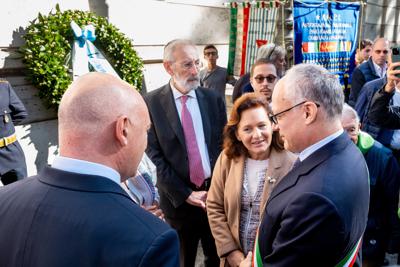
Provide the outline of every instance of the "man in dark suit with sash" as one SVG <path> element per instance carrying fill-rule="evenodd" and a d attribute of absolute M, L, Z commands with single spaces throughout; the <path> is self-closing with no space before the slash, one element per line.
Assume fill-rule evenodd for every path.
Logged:
<path fill-rule="evenodd" d="M 181 266 L 189 267 L 194 266 L 198 244 L 200 240 L 205 256 L 205 266 L 219 266 L 219 259 L 216 253 L 215 243 L 210 230 L 205 209 L 205 203 L 210 182 L 211 173 L 222 146 L 222 131 L 226 121 L 226 114 L 223 99 L 215 91 L 199 87 L 199 70 L 200 62 L 197 50 L 192 42 L 178 39 L 168 43 L 164 49 L 164 67 L 171 77 L 170 82 L 145 96 L 151 119 L 151 127 L 149 132 L 147 154 L 157 167 L 158 179 L 157 184 L 160 196 L 160 204 L 168 223 L 177 230 L 180 239 L 181 259 Z"/>
<path fill-rule="evenodd" d="M 344 98 L 342 90 L 337 78 L 321 66 L 304 64 L 295 65 L 277 84 L 272 95 L 272 107 L 274 114 L 271 118 L 284 142 L 285 149 L 299 154 L 298 160 L 290 171 L 274 189 L 267 203 L 259 229 L 257 245 L 254 258 L 259 265 L 270 266 L 352 266 L 356 260 L 367 221 L 369 198 L 368 171 L 363 156 L 344 131 L 341 124 L 341 115 Z"/>
<path fill-rule="evenodd" d="M 65 93 L 61 101 L 58 112 L 60 155 L 56 157 L 51 167 L 46 167 L 36 176 L 11 184 L 0 189 L 0 267 L 26 266 L 56 266 L 116 266 L 163 266 L 174 267 L 179 265 L 177 233 L 161 220 L 135 204 L 119 184 L 128 178 L 134 176 L 147 143 L 147 133 L 150 123 L 148 112 L 143 100 L 133 87 L 118 78 L 108 74 L 90 73 L 81 77 L 73 83 Z"/>

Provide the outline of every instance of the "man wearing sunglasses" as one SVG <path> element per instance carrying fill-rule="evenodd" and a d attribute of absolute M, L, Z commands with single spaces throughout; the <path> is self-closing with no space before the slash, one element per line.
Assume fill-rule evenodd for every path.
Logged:
<path fill-rule="evenodd" d="M 276 84 L 278 80 L 277 70 L 273 62 L 266 59 L 260 59 L 251 67 L 250 76 L 250 82 L 255 92 L 260 95 L 265 97 L 268 102 L 271 102 L 272 93 Z"/>
<path fill-rule="evenodd" d="M 371 56 L 368 61 L 361 64 L 353 71 L 352 78 L 351 88 L 349 98 L 349 105 L 354 107 L 357 101 L 357 99 L 364 84 L 370 81 L 380 78 L 384 77 L 387 69 L 387 63 L 388 57 L 390 53 L 390 46 L 389 41 L 385 38 L 377 38 L 374 42 L 372 47 L 372 51 Z"/>
<path fill-rule="evenodd" d="M 344 131 L 341 124 L 341 114 L 343 106 L 344 96 L 338 79 L 321 66 L 308 64 L 299 64 L 290 69 L 284 77 L 277 82 L 272 97 L 272 109 L 274 114 L 270 118 L 283 139 L 285 149 L 298 154 L 298 159 L 290 171 L 273 190 L 264 211 L 258 233 L 258 239 L 255 252 L 255 259 L 260 264 L 266 266 L 361 266 L 360 261 L 355 265 L 344 265 L 345 260 L 355 261 L 367 220 L 369 199 L 368 171 L 363 156 Z"/>

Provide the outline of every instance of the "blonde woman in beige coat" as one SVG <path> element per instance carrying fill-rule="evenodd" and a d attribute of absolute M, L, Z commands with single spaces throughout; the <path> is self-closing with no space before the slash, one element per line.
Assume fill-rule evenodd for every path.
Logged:
<path fill-rule="evenodd" d="M 285 151 L 279 141 L 279 136 L 273 131 L 269 116 L 271 112 L 265 99 L 261 98 L 254 93 L 250 93 L 242 96 L 235 101 L 229 120 L 224 131 L 224 149 L 217 161 L 213 173 L 211 186 L 208 193 L 207 202 L 207 210 L 210 227 L 215 240 L 218 254 L 221 259 L 220 266 L 238 266 L 248 253 L 253 249 L 256 232 L 264 206 L 273 188 L 290 169 L 296 157 L 289 152 Z"/>

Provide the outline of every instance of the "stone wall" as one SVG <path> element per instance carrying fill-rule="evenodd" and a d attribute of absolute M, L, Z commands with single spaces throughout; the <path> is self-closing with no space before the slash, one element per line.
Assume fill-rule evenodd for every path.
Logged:
<path fill-rule="evenodd" d="M 176 38 L 189 38 L 195 42 L 201 54 L 205 44 L 214 43 L 220 51 L 219 65 L 226 65 L 228 56 L 229 10 L 223 6 L 223 1 L 217 0 L 204 0 L 199 4 L 195 1 L 188 0 L 184 1 L 178 0 L 162 1 L 148 0 L 144 1 L 138 0 L 112 0 L 108 1 L 102 0 L 49 0 L 43 1 L 20 0 L 2 3 L 2 14 L 0 32 L 0 77 L 5 78 L 9 81 L 27 108 L 29 116 L 22 126 L 16 126 L 16 131 L 27 158 L 28 175 L 33 175 L 58 153 L 57 132 L 57 118 L 56 111 L 47 109 L 37 96 L 38 90 L 25 79 L 25 71 L 18 48 L 23 44 L 24 29 L 39 13 L 48 14 L 59 3 L 61 10 L 74 9 L 89 10 L 105 17 L 133 40 L 135 49 L 144 61 L 145 65 L 144 73 L 146 88 L 149 92 L 168 82 L 169 78 L 162 66 L 162 55 L 164 43 Z"/>

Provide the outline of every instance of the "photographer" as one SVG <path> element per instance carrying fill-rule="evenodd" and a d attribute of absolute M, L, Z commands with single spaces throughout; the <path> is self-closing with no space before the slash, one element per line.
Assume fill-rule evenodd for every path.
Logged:
<path fill-rule="evenodd" d="M 368 116 L 371 121 L 376 124 L 382 127 L 393 129 L 400 129 L 400 62 L 396 62 L 396 59 L 394 63 L 390 62 L 389 66 L 387 70 L 387 82 L 385 86 L 376 92 L 372 100 L 371 106 L 369 110 Z M 392 50 L 393 58 L 398 58 L 400 52 L 398 47 L 394 47 Z"/>

